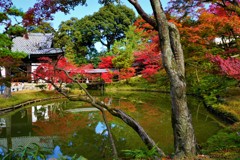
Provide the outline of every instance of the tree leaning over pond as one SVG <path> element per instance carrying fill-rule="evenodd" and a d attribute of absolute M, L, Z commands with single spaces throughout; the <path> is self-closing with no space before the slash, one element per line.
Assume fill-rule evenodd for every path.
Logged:
<path fill-rule="evenodd" d="M 149 149 L 156 149 L 157 153 L 158 153 L 159 157 L 166 155 L 164 153 L 149 136 L 137 121 L 135 121 L 132 117 L 128 115 L 124 112 L 118 109 L 108 105 L 89 94 L 89 93 L 83 86 L 79 81 L 79 74 L 83 75 L 85 74 L 82 68 L 76 66 L 70 63 L 63 57 L 59 57 L 58 61 L 52 61 L 48 58 L 44 58 L 45 63 L 42 63 L 36 70 L 33 74 L 36 80 L 40 79 L 46 82 L 51 84 L 56 90 L 67 98 L 72 101 L 83 101 L 91 104 L 98 109 L 103 113 L 103 117 L 109 132 L 109 137 L 111 141 L 113 152 L 114 157 L 117 158 L 117 151 L 115 147 L 114 141 L 111 135 L 107 122 L 104 112 L 107 111 L 112 115 L 119 118 L 134 130 L 139 136 L 148 148 Z M 81 94 L 73 97 L 74 96 L 69 95 L 69 92 L 65 92 L 65 88 L 63 87 L 63 83 L 71 83 L 71 81 L 75 83 L 84 91 L 86 95 Z"/>
<path fill-rule="evenodd" d="M 172 125 L 174 132 L 174 142 L 175 154 L 178 156 L 188 156 L 196 154 L 196 141 L 192 124 L 191 116 L 188 109 L 187 104 L 186 90 L 185 73 L 184 60 L 183 53 L 180 41 L 180 38 L 177 27 L 167 21 L 166 16 L 163 10 L 160 0 L 150 0 L 154 14 L 154 18 L 152 18 L 144 12 L 137 0 L 128 0 L 136 9 L 141 16 L 158 31 L 159 35 L 162 58 L 163 64 L 166 71 L 170 80 L 171 88 L 172 110 Z M 26 23 L 38 22 L 42 20 L 42 16 L 51 18 L 51 14 L 56 12 L 60 10 L 66 13 L 68 13 L 71 9 L 80 4 L 82 5 L 86 3 L 86 0 L 72 0 L 67 3 L 63 0 L 59 1 L 51 1 L 49 0 L 40 2 L 28 11 L 32 16 L 34 12 L 36 16 L 29 19 Z"/>

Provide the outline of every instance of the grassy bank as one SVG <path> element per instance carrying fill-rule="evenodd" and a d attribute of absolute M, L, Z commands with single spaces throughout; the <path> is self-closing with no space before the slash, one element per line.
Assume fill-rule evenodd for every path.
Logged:
<path fill-rule="evenodd" d="M 234 88 L 228 88 L 225 94 L 221 98 L 221 99 L 218 103 L 210 104 L 209 105 L 208 100 L 205 100 L 208 109 L 210 110 L 219 117 L 231 123 L 232 125 L 220 131 L 215 135 L 208 139 L 207 143 L 203 146 L 202 153 L 210 155 L 211 158 L 220 160 L 224 159 L 235 160 L 240 160 L 240 153 L 239 155 L 240 149 L 240 90 L 239 86 Z"/>
<path fill-rule="evenodd" d="M 19 104 L 30 100 L 41 99 L 45 98 L 56 97 L 60 95 L 54 91 L 20 91 L 18 92 L 13 92 L 11 97 L 7 98 L 4 98 L 1 94 L 0 97 L 0 108 L 4 108 Z"/>
<path fill-rule="evenodd" d="M 106 90 L 109 91 L 122 91 L 120 90 L 127 91 L 156 91 L 169 92 L 169 85 L 167 85 L 163 82 L 159 83 L 154 81 L 155 82 L 150 83 L 145 79 L 144 79 L 140 76 L 135 76 L 137 77 L 133 77 L 127 80 L 123 80 L 109 84 L 106 84 Z"/>
<path fill-rule="evenodd" d="M 208 101 L 209 100 L 205 100 L 207 107 L 216 114 L 223 119 L 231 123 L 240 122 L 240 88 L 236 88 L 238 87 L 234 88 L 228 88 L 226 92 L 223 97 L 222 96 L 220 102 L 212 104 L 209 104 Z"/>

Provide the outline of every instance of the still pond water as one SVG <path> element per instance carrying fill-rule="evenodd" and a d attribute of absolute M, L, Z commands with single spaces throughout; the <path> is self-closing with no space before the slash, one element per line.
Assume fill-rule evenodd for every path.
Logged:
<path fill-rule="evenodd" d="M 111 159 L 111 151 L 108 137 L 108 133 L 102 119 L 100 112 L 91 107 L 90 105 L 82 102 L 71 102 L 64 100 L 34 104 L 25 108 L 9 114 L 4 115 L 0 115 L 0 147 L 5 148 L 11 146 L 15 148 L 19 145 L 25 145 L 33 142 L 48 148 L 53 148 L 58 145 L 61 149 L 64 155 L 72 155 L 76 154 L 81 155 L 90 160 L 98 159 Z M 173 152 L 173 137 L 171 125 L 171 104 L 169 95 L 165 94 L 144 92 L 119 92 L 97 97 L 101 100 L 125 111 L 140 123 L 146 131 L 165 152 L 169 153 Z M 211 136 L 220 130 L 221 126 L 219 121 L 205 109 L 201 101 L 192 97 L 188 97 L 190 111 L 191 109 L 193 123 L 197 140 L 200 145 L 206 141 Z M 144 145 L 136 133 L 129 127 L 120 120 L 109 115 L 107 117 L 112 129 L 117 148 L 121 156 L 123 156 L 121 151 L 127 149 L 139 149 L 144 148 Z"/>

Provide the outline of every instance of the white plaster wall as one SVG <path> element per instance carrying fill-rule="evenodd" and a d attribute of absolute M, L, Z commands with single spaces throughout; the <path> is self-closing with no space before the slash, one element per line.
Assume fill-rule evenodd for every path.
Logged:
<path fill-rule="evenodd" d="M 41 65 L 41 63 L 32 63 L 31 66 L 31 72 L 35 72 L 37 68 L 37 67 Z M 32 75 L 31 74 L 32 82 L 34 80 L 34 76 Z M 41 82 L 40 83 L 44 81 L 40 80 L 37 82 Z"/>
<path fill-rule="evenodd" d="M 2 76 L 5 77 L 6 77 L 6 71 L 4 67 L 0 67 L 1 73 Z"/>

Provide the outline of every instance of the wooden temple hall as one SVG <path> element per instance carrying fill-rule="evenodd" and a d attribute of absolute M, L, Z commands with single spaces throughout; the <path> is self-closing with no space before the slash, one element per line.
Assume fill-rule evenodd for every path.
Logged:
<path fill-rule="evenodd" d="M 38 33 L 28 33 L 28 35 L 26 36 L 21 37 L 17 37 L 13 39 L 13 44 L 12 51 L 21 51 L 26 53 L 29 55 L 23 60 L 24 62 L 24 66 L 21 68 L 27 71 L 28 73 L 35 71 L 35 70 L 40 64 L 39 60 L 37 60 L 41 57 L 48 57 L 52 59 L 57 59 L 58 56 L 64 54 L 64 52 L 62 49 L 58 48 L 53 48 L 53 34 L 49 33 L 48 34 Z M 29 73 L 28 75 L 27 73 L 26 77 L 28 77 L 28 79 L 23 81 L 31 81 L 33 80 Z"/>

